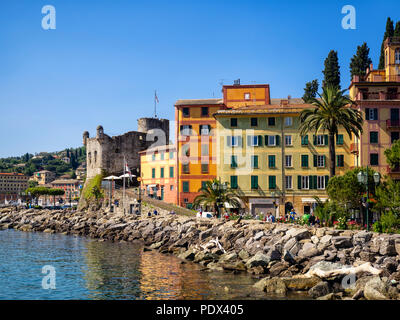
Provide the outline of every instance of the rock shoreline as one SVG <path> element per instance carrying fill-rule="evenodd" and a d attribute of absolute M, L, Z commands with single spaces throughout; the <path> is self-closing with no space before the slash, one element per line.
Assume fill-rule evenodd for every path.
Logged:
<path fill-rule="evenodd" d="M 100 240 L 121 241 L 141 241 L 149 248 L 164 253 L 174 254 L 184 260 L 201 264 L 206 270 L 216 270 L 236 273 L 245 271 L 262 279 L 254 285 L 255 289 L 284 296 L 290 291 L 306 291 L 311 298 L 328 300 L 339 299 L 400 299 L 400 235 L 379 234 L 371 232 L 307 227 L 289 224 L 270 224 L 259 221 L 244 220 L 240 222 L 170 215 L 160 208 L 160 215 L 151 217 L 128 215 L 124 216 L 99 210 L 94 212 L 71 212 L 67 210 L 54 211 L 29 209 L 16 211 L 15 208 L 2 208 L 0 212 L 0 230 L 11 228 L 27 232 L 33 231 L 69 234 L 89 237 Z"/>

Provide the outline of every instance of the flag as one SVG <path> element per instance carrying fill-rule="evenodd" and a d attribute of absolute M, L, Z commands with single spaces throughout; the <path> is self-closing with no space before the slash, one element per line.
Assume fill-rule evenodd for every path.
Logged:
<path fill-rule="evenodd" d="M 159 102 L 157 95 L 155 90 L 155 100 L 158 104 Z"/>
<path fill-rule="evenodd" d="M 124 176 L 126 172 L 127 174 L 128 172 L 129 176 L 130 180 L 132 181 L 132 174 L 130 170 L 126 161 L 125 159 L 125 165 Z"/>

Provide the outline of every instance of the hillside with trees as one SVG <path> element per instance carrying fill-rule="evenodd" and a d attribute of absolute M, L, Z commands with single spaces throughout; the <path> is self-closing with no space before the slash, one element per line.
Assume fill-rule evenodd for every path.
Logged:
<path fill-rule="evenodd" d="M 71 175 L 71 178 L 75 178 L 75 171 L 82 163 L 86 161 L 86 151 L 85 147 L 80 147 L 78 148 L 69 148 L 62 151 L 49 153 L 43 152 L 35 155 L 27 153 L 19 157 L 0 158 L 0 172 L 13 172 L 22 173 L 31 177 L 35 171 L 46 170 L 54 172 L 59 176 L 67 174 Z M 61 159 L 65 157 L 70 158 L 69 164 Z"/>

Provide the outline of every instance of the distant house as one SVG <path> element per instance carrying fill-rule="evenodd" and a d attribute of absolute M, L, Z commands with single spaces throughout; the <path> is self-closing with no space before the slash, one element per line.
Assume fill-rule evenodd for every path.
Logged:
<path fill-rule="evenodd" d="M 61 198 L 65 201 L 69 202 L 70 198 L 72 200 L 79 197 L 79 192 L 80 188 L 79 188 L 82 183 L 82 181 L 75 179 L 57 179 L 51 183 L 52 188 L 61 189 L 65 191 L 65 193 Z"/>
<path fill-rule="evenodd" d="M 61 159 L 61 160 L 68 164 L 70 164 L 71 161 L 69 157 L 64 157 L 62 158 Z"/>
<path fill-rule="evenodd" d="M 86 168 L 82 165 L 78 167 L 75 171 L 75 172 L 77 179 L 83 179 L 86 175 Z"/>
<path fill-rule="evenodd" d="M 34 173 L 33 179 L 38 182 L 39 185 L 44 185 L 49 183 L 55 180 L 56 176 L 57 175 L 53 172 L 47 170 L 43 170 Z"/>

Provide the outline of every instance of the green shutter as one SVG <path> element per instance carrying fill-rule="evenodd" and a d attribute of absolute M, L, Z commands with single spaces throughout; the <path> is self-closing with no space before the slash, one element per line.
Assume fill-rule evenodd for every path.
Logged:
<path fill-rule="evenodd" d="M 314 189 L 313 182 L 313 176 L 310 175 L 309 178 L 309 189 Z"/>
<path fill-rule="evenodd" d="M 339 145 L 343 145 L 343 136 L 342 134 L 338 134 L 336 137 L 336 144 Z"/>
<path fill-rule="evenodd" d="M 276 189 L 276 176 L 269 176 L 269 189 Z"/>
<path fill-rule="evenodd" d="M 326 167 L 326 157 L 324 154 L 323 159 L 323 167 Z"/>
<path fill-rule="evenodd" d="M 325 177 L 325 190 L 327 188 L 329 180 L 329 176 L 327 174 Z"/>
<path fill-rule="evenodd" d="M 313 176 L 313 186 L 314 188 L 312 189 L 317 189 L 317 176 Z"/>
<path fill-rule="evenodd" d="M 372 109 L 374 110 L 374 119 L 377 120 L 378 120 L 378 109 L 376 108 Z"/>
<path fill-rule="evenodd" d="M 301 158 L 301 163 L 302 167 L 306 168 L 307 166 L 308 168 L 308 155 L 302 155 Z"/>
<path fill-rule="evenodd" d="M 267 147 L 269 142 L 268 135 L 265 135 L 264 138 L 265 147 L 266 145 Z"/>
<path fill-rule="evenodd" d="M 328 135 L 324 135 L 324 141 L 326 147 L 328 144 Z"/>
<path fill-rule="evenodd" d="M 299 174 L 298 179 L 298 189 L 301 190 L 302 189 L 301 186 L 301 177 Z"/>
<path fill-rule="evenodd" d="M 365 119 L 368 120 L 369 120 L 369 110 L 371 109 L 367 108 L 365 110 Z"/>
<path fill-rule="evenodd" d="M 260 134 L 258 137 L 258 146 L 262 146 L 262 137 Z"/>
<path fill-rule="evenodd" d="M 231 157 L 231 168 L 237 168 L 237 156 L 233 155 Z"/>
<path fill-rule="evenodd" d="M 170 178 L 173 178 L 174 176 L 174 167 L 170 167 L 170 171 L 169 174 Z"/>
<path fill-rule="evenodd" d="M 280 144 L 280 136 L 278 135 L 276 135 L 276 146 L 279 146 Z"/>
<path fill-rule="evenodd" d="M 231 188 L 236 189 L 238 187 L 237 182 L 237 176 L 232 176 L 230 177 L 231 183 Z"/>
<path fill-rule="evenodd" d="M 313 155 L 314 159 L 313 158 L 314 162 L 314 167 L 317 167 L 317 155 Z"/>
<path fill-rule="evenodd" d="M 301 143 L 304 147 L 304 145 L 308 145 L 308 135 L 304 135 L 306 136 L 302 136 L 301 139 Z"/>
<path fill-rule="evenodd" d="M 313 144 L 316 145 L 317 144 L 317 140 L 316 135 L 313 135 Z"/>
<path fill-rule="evenodd" d="M 189 182 L 187 181 L 183 181 L 182 184 L 182 188 L 183 192 L 189 192 Z"/>
<path fill-rule="evenodd" d="M 159 168 L 161 169 L 160 176 L 162 178 L 164 178 L 164 168 Z"/>

